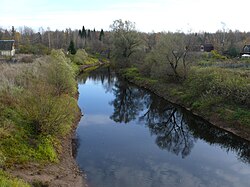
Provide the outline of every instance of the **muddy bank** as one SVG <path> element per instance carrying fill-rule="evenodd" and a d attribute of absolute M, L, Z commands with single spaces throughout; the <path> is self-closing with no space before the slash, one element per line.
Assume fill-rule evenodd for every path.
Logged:
<path fill-rule="evenodd" d="M 79 111 L 75 122 L 70 133 L 61 140 L 62 144 L 62 151 L 59 158 L 59 163 L 43 165 L 39 164 L 31 163 L 24 165 L 16 165 L 9 171 L 12 175 L 23 179 L 31 184 L 35 186 L 52 187 L 85 187 L 87 186 L 85 182 L 85 176 L 80 170 L 73 155 L 74 155 L 74 149 L 72 145 L 72 141 L 74 141 L 75 137 L 75 131 L 77 127 L 79 121 L 81 117 L 81 112 Z"/>
<path fill-rule="evenodd" d="M 157 95 L 172 103 L 184 108 L 188 111 L 189 111 L 196 116 L 204 119 L 213 125 L 233 134 L 242 138 L 248 141 L 250 141 L 250 128 L 240 124 L 234 121 L 226 121 L 220 118 L 219 114 L 214 113 L 211 115 L 206 115 L 201 113 L 201 112 L 193 110 L 188 106 L 181 102 L 180 98 L 171 95 L 169 92 L 168 88 L 171 87 L 171 83 L 170 85 L 161 85 L 148 83 L 147 81 L 133 78 L 134 77 L 126 76 L 122 73 L 118 73 L 128 81 L 138 86 L 146 89 L 151 91 Z"/>

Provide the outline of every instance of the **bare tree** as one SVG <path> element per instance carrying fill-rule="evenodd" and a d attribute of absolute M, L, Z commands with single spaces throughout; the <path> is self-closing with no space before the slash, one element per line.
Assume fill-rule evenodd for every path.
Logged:
<path fill-rule="evenodd" d="M 163 69 L 166 69 L 164 74 L 167 74 L 167 78 L 171 77 L 176 80 L 181 80 L 186 79 L 188 72 L 189 56 L 190 47 L 192 44 L 194 40 L 195 35 L 191 34 L 190 35 L 186 35 L 183 33 L 165 33 L 163 34 L 162 34 L 160 39 L 156 46 L 149 55 L 148 60 L 152 62 L 151 63 L 161 67 L 168 66 Z"/>

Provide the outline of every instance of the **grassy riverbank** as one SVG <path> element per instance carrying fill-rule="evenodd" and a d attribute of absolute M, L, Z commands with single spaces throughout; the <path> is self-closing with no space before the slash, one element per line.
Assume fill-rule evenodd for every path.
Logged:
<path fill-rule="evenodd" d="M 192 66 L 188 78 L 183 82 L 175 83 L 143 76 L 139 69 L 135 68 L 135 67 L 122 70 L 122 75 L 130 81 L 138 85 L 146 88 L 165 98 L 166 99 L 183 106 L 198 115 L 211 122 L 211 123 L 224 129 L 232 132 L 246 139 L 250 140 L 250 98 L 250 71 L 247 69 L 234 69 L 218 67 L 204 67 L 196 65 L 198 66 Z"/>
<path fill-rule="evenodd" d="M 77 103 L 77 84 L 75 78 L 79 71 L 79 67 L 70 58 L 66 57 L 62 50 L 52 50 L 51 55 L 36 59 L 31 63 L 24 63 L 12 64 L 4 63 L 0 64 L 0 149 L 0 186 L 28 186 L 30 185 L 16 178 L 10 177 L 11 173 L 15 173 L 15 176 L 21 176 L 25 170 L 30 170 L 30 174 L 34 168 L 38 168 L 38 175 L 42 175 L 42 168 L 51 164 L 59 164 L 62 160 L 62 153 L 65 154 L 65 148 L 69 157 L 72 157 L 71 152 L 71 140 L 69 135 L 75 127 L 76 119 L 79 119 L 80 112 Z M 40 184 L 39 179 L 33 181 L 32 177 L 24 179 L 34 184 Z M 62 175 L 59 170 L 55 177 Z M 22 171 L 20 173 L 16 172 L 18 170 Z M 48 181 L 53 179 L 48 177 Z M 69 166 L 75 167 L 73 164 Z M 74 168 L 68 168 L 69 170 Z"/>

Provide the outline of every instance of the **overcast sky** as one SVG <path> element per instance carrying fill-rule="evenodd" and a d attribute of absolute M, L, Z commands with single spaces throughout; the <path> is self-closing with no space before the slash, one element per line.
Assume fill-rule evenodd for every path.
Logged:
<path fill-rule="evenodd" d="M 218 30 L 227 29 L 245 31 L 250 31 L 249 16 L 250 18 L 250 0 L 239 0 L 235 1 L 231 0 L 0 0 L 0 27 L 10 29 L 13 25 L 16 29 L 20 26 L 27 26 L 37 30 L 40 26 L 46 30 L 48 27 L 52 30 L 58 29 L 63 31 L 65 28 L 80 29 L 84 24 L 85 28 L 98 30 L 102 29 L 106 30 L 110 30 L 109 26 L 117 19 L 128 20 L 136 23 L 136 27 L 139 31 L 146 32 L 174 31 L 193 32 L 214 32 Z"/>

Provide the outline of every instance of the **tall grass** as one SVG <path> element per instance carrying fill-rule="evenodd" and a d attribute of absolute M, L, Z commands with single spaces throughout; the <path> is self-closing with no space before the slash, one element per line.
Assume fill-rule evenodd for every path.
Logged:
<path fill-rule="evenodd" d="M 216 114 L 227 121 L 232 121 L 237 122 L 246 126 L 250 126 L 250 110 L 249 112 L 250 104 L 250 72 L 247 70 L 237 69 L 239 70 L 214 67 L 192 67 L 191 73 L 187 80 L 183 83 L 183 87 L 179 88 L 178 95 L 182 98 L 184 102 L 189 103 L 191 107 L 200 113 L 203 113 L 207 116 L 211 114 Z"/>
<path fill-rule="evenodd" d="M 220 97 L 224 98 L 224 101 L 242 105 L 250 107 L 250 72 L 248 71 L 227 69 L 215 67 L 199 68 L 201 67 L 193 67 L 188 80 L 184 83 L 185 87 L 191 96 L 195 98 L 211 96 L 212 97 Z"/>
<path fill-rule="evenodd" d="M 51 55 L 39 58 L 35 62 L 28 64 L 0 64 L 0 167 L 9 167 L 15 164 L 24 164 L 30 162 L 58 162 L 58 153 L 61 147 L 59 139 L 69 132 L 76 116 L 78 111 L 77 102 L 75 96 L 77 91 L 75 77 L 75 73 L 72 62 L 64 54 L 62 50 L 52 50 Z M 0 187 L 4 184 L 0 182 Z"/>

